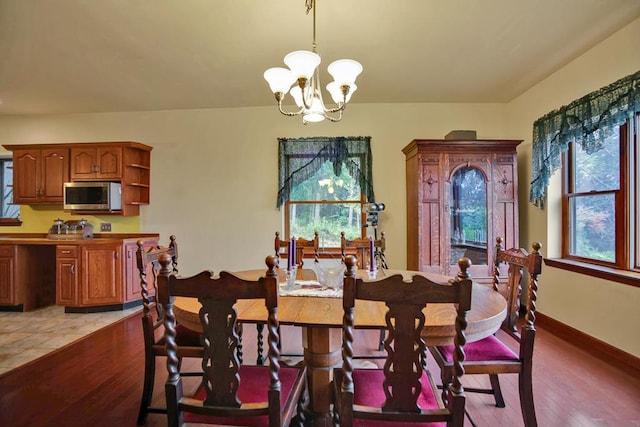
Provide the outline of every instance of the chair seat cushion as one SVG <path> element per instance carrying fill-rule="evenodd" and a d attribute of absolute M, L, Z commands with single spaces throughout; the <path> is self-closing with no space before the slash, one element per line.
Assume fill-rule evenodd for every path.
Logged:
<path fill-rule="evenodd" d="M 243 404 L 251 403 L 268 402 L 267 394 L 270 381 L 269 366 L 252 366 L 242 365 L 239 370 L 239 374 L 241 379 L 237 394 L 239 399 Z M 215 417 L 190 413 L 184 413 L 184 422 L 213 424 L 253 426 L 269 426 L 268 415 L 247 418 L 239 417 Z M 281 367 L 279 371 L 279 377 L 281 384 L 281 401 L 284 406 L 295 384 L 296 379 L 300 371 L 299 369 L 290 367 Z M 203 386 L 200 386 L 193 397 L 200 400 L 205 400 L 206 392 Z"/>
<path fill-rule="evenodd" d="M 481 340 L 469 343 L 464 346 L 465 362 L 475 362 L 501 360 L 504 361 L 509 360 L 518 361 L 520 357 L 495 336 L 492 335 Z M 438 349 L 443 356 L 448 362 L 452 363 L 454 346 L 439 346 Z"/>
<path fill-rule="evenodd" d="M 382 384 L 384 380 L 384 372 L 380 369 L 355 369 L 353 372 L 354 390 L 354 404 L 381 408 L 384 403 L 385 396 Z M 354 426 L 368 427 L 388 427 L 401 425 L 402 427 L 435 426 L 446 426 L 446 422 L 433 422 L 429 423 L 417 422 L 410 422 L 384 421 L 354 418 L 353 423 Z M 417 400 L 418 406 L 422 409 L 439 409 L 438 401 L 431 386 L 431 383 L 427 374 L 424 372 L 420 380 L 422 386 L 420 395 Z M 335 379 L 341 383 L 341 370 L 334 370 L 337 374 Z"/>

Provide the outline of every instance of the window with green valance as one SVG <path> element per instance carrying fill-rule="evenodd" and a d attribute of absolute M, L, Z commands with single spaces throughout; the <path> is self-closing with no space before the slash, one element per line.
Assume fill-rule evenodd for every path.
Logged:
<path fill-rule="evenodd" d="M 535 121 L 533 127 L 532 154 L 532 177 L 530 195 L 530 201 L 539 208 L 543 206 L 550 177 L 561 165 L 561 156 L 571 141 L 575 141 L 588 155 L 601 149 L 604 141 L 616 131 L 616 126 L 622 125 L 640 109 L 640 71 L 638 71 L 549 113 Z"/>
<path fill-rule="evenodd" d="M 297 138 L 279 138 L 278 190 L 277 201 L 278 209 L 288 200 L 292 188 L 314 175 L 327 160 L 331 162 L 336 176 L 340 176 L 343 167 L 346 167 L 348 173 L 353 179 L 358 181 L 361 189 L 369 202 L 375 202 L 372 180 L 372 160 L 370 142 L 371 137 L 319 137 Z"/>

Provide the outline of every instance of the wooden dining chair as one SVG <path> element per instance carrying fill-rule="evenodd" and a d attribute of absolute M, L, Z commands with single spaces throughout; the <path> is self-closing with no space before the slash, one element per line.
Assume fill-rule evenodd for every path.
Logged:
<path fill-rule="evenodd" d="M 502 374 L 518 374 L 520 404 L 525 427 L 537 427 L 532 384 L 532 364 L 535 335 L 535 316 L 538 285 L 538 277 L 541 273 L 542 263 L 541 244 L 535 241 L 532 245 L 533 252 L 529 254 L 523 249 L 498 250 L 496 254 L 496 263 L 508 263 L 508 289 L 519 289 L 524 270 L 528 271 L 528 279 L 526 313 L 520 333 L 514 333 L 508 322 L 503 324 L 502 329 L 519 342 L 519 352 L 515 352 L 495 335 L 466 345 L 465 349 L 466 357 L 464 363 L 465 375 L 489 374 L 491 389 L 465 388 L 469 392 L 493 394 L 497 407 L 505 407 L 498 376 Z M 445 387 L 452 382 L 454 361 L 452 355 L 454 348 L 450 346 L 439 346 L 429 348 L 441 370 L 442 385 Z M 499 274 L 499 266 L 496 266 L 494 276 Z M 497 275 L 494 280 L 499 281 Z"/>
<path fill-rule="evenodd" d="M 370 242 L 369 238 L 359 238 L 347 240 L 345 236 L 345 232 L 341 232 L 341 254 L 342 262 L 344 263 L 346 255 L 352 251 L 358 261 L 358 268 L 363 269 L 368 268 L 368 263 L 371 258 L 370 249 Z M 373 241 L 374 249 L 374 259 L 381 269 L 387 269 L 386 259 L 385 261 L 386 240 L 385 233 L 381 231 L 381 238 Z M 378 344 L 378 351 L 383 351 L 384 347 L 385 330 L 381 329 Z M 356 359 L 380 359 L 385 356 L 368 355 L 356 356 Z"/>
<path fill-rule="evenodd" d="M 492 285 L 495 291 L 501 293 L 507 302 L 507 314 L 502 325 L 502 329 L 506 331 L 511 335 L 518 334 L 518 320 L 520 316 L 522 288 L 521 281 L 517 281 L 507 280 L 505 284 L 500 276 L 502 275 L 502 270 L 501 266 L 506 263 L 500 254 L 504 252 L 503 241 L 502 237 L 497 237 L 494 252 L 494 267 Z"/>
<path fill-rule="evenodd" d="M 299 269 L 302 269 L 304 264 L 304 257 L 306 253 L 312 252 L 314 259 L 314 265 L 319 262 L 319 232 L 315 230 L 313 239 L 307 239 L 299 237 L 296 238 L 296 255 L 297 265 Z M 287 256 L 288 257 L 292 255 L 288 253 L 288 248 L 289 240 L 280 240 L 280 234 L 276 230 L 274 243 L 275 255 L 279 261 L 284 249 Z"/>
<path fill-rule="evenodd" d="M 341 254 L 343 263 L 347 254 L 355 255 L 358 262 L 358 268 L 363 269 L 368 268 L 371 257 L 370 250 L 370 242 L 369 238 L 357 238 L 350 240 L 346 239 L 344 230 L 341 234 Z M 376 262 L 376 266 L 384 269 L 388 268 L 385 260 L 386 240 L 385 233 L 381 231 L 381 237 L 373 241 L 374 251 L 374 261 Z"/>
<path fill-rule="evenodd" d="M 176 241 L 176 237 L 172 234 L 169 246 L 164 247 L 160 246 L 145 248 L 144 241 L 140 240 L 137 243 L 136 260 L 140 278 L 141 294 L 143 308 L 142 321 L 145 363 L 143 389 L 137 422 L 140 426 L 144 424 L 149 413 L 161 413 L 166 414 L 166 407 L 155 407 L 151 405 L 152 401 L 157 358 L 166 356 L 165 343 L 163 333 L 163 313 L 161 305 L 152 303 L 152 296 L 157 296 L 157 278 L 160 267 L 159 260 L 160 256 L 165 255 L 172 261 L 168 267 L 172 272 L 177 273 L 178 247 Z M 199 334 L 179 325 L 176 329 L 177 335 L 176 341 L 179 347 L 178 358 L 191 357 L 202 358 L 202 348 Z M 181 374 L 187 376 L 201 375 L 198 373 L 185 372 Z"/>
<path fill-rule="evenodd" d="M 185 422 L 222 425 L 250 425 L 287 426 L 303 422 L 306 397 L 306 371 L 304 367 L 280 367 L 278 344 L 278 287 L 277 260 L 273 255 L 266 258 L 267 271 L 265 275 L 257 280 L 245 280 L 223 270 L 217 278 L 209 270 L 190 277 L 181 278 L 171 273 L 171 258 L 166 254 L 160 257 L 161 268 L 158 280 L 158 300 L 165 313 L 164 319 L 168 377 L 165 388 L 168 412 L 168 427 L 183 426 Z M 179 346 L 176 340 L 176 323 L 173 304 L 175 297 L 197 298 L 201 305 L 200 314 L 203 347 L 202 382 L 192 396 L 184 395 L 183 379 L 179 374 Z M 251 366 L 239 363 L 236 350 L 238 339 L 236 326 L 237 320 L 234 305 L 240 299 L 256 299 L 263 300 L 268 313 L 265 319 L 268 332 L 268 366 Z"/>
<path fill-rule="evenodd" d="M 299 277 L 306 274 L 303 270 L 305 253 L 312 252 L 314 259 L 314 267 L 319 265 L 319 232 L 315 230 L 313 239 L 308 239 L 296 237 L 296 251 L 297 277 L 308 280 L 308 277 Z M 289 247 L 289 240 L 280 240 L 280 233 L 276 231 L 274 242 L 275 255 L 279 262 L 281 255 L 286 254 L 287 258 L 292 255 L 288 253 Z M 262 355 L 264 323 L 257 323 L 258 353 L 258 362 L 260 365 L 263 361 Z M 303 357 L 302 352 L 293 352 L 280 355 L 284 358 L 296 357 Z"/>
<path fill-rule="evenodd" d="M 469 260 L 464 258 L 459 261 L 460 273 L 447 285 L 435 283 L 423 276 L 416 275 L 409 281 L 404 281 L 402 275 L 394 275 L 373 281 L 365 281 L 356 278 L 357 261 L 351 254 L 345 258 L 346 268 L 343 299 L 344 315 L 343 320 L 342 367 L 334 369 L 333 391 L 336 420 L 341 427 L 397 425 L 423 426 L 445 423 L 449 426 L 464 426 L 465 395 L 462 383 L 467 314 L 471 306 L 472 282 L 468 276 Z M 426 369 L 426 346 L 421 336 L 425 323 L 424 308 L 430 304 L 452 304 L 456 304 L 457 314 L 455 325 L 453 379 L 446 389 L 446 401 L 442 400 L 440 392 Z M 385 343 L 387 358 L 382 369 L 353 369 L 354 327 L 354 316 L 358 300 L 381 301 L 387 305 L 386 322 L 389 333 Z"/>

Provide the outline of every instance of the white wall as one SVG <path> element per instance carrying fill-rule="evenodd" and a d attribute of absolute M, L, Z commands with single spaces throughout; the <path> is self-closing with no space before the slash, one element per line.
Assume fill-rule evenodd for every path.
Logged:
<path fill-rule="evenodd" d="M 276 107 L 232 109 L 222 109 L 0 118 L 0 144 L 132 140 L 152 145 L 151 205 L 142 208 L 140 218 L 102 217 L 87 218 L 95 225 L 99 222 L 113 221 L 113 232 L 159 232 L 165 242 L 172 233 L 178 237 L 181 274 L 192 274 L 204 269 L 235 269 L 262 268 L 266 255 L 273 254 L 274 231 L 282 231 L 282 213 L 275 208 L 277 188 L 277 137 L 358 135 L 371 136 L 376 199 L 388 207 L 380 216 L 379 230 L 386 232 L 388 265 L 393 268 L 406 267 L 405 159 L 401 149 L 414 138 L 441 138 L 453 129 L 476 129 L 480 138 L 516 138 L 506 134 L 505 106 L 493 104 L 456 104 L 388 105 L 354 104 L 349 106 L 343 122 L 302 125 L 300 119 L 281 116 Z M 45 232 L 57 216 L 66 218 L 62 212 L 22 207 L 23 226 L 17 231 Z"/>
<path fill-rule="evenodd" d="M 633 22 L 600 44 L 576 59 L 519 97 L 508 105 L 508 120 L 510 133 L 524 135 L 525 141 L 519 148 L 520 202 L 520 240 L 522 245 L 528 248 L 533 240 L 542 241 L 544 256 L 559 257 L 561 253 L 560 182 L 559 172 L 553 176 L 545 209 L 541 210 L 528 203 L 529 184 L 531 175 L 531 152 L 532 122 L 545 114 L 623 77 L 640 70 L 640 18 Z M 640 288 L 595 278 L 550 267 L 543 267 L 537 306 L 540 312 L 636 356 L 640 356 L 640 342 L 638 331 L 640 323 Z"/>

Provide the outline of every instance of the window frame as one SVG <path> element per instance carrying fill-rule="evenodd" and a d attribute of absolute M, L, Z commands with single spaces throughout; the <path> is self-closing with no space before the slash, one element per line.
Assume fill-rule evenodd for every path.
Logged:
<path fill-rule="evenodd" d="M 19 216 L 20 214 L 18 210 L 18 217 L 4 217 L 0 216 L 0 226 L 21 226 L 22 222 Z M 2 176 L 0 176 L 0 197 L 4 197 L 6 187 Z M 0 165 L 7 162 L 13 162 L 13 157 L 0 156 Z"/>
<path fill-rule="evenodd" d="M 640 197 L 636 194 L 639 187 L 640 162 L 638 156 L 640 120 L 640 111 L 619 128 L 620 166 L 620 188 L 616 190 L 576 193 L 571 192 L 574 179 L 573 162 L 576 141 L 570 143 L 567 152 L 563 154 L 562 165 L 562 196 L 561 206 L 562 224 L 561 259 L 549 259 L 545 261 L 548 265 L 617 282 L 640 287 L 640 266 L 637 258 L 640 248 L 640 240 L 632 234 L 637 233 L 637 226 L 640 220 Z M 578 256 L 571 253 L 571 222 L 570 199 L 586 195 L 610 194 L 614 193 L 616 210 L 615 215 L 616 228 L 615 233 L 615 261 L 611 262 Z"/>
<path fill-rule="evenodd" d="M 360 204 L 360 224 L 366 224 L 367 214 L 365 207 L 367 205 L 365 192 L 360 188 L 360 198 L 351 200 L 294 200 L 293 202 L 289 196 L 284 204 L 284 223 L 285 239 L 291 239 L 291 222 L 290 213 L 292 204 L 299 205 L 316 205 L 339 204 Z M 340 246 L 321 247 L 323 252 L 327 253 L 340 252 Z M 287 156 L 287 163 L 293 158 L 308 157 L 310 158 L 315 156 L 312 155 L 291 155 Z M 365 161 L 364 155 L 355 154 L 348 157 L 359 158 L 361 163 Z M 362 226 L 360 229 L 360 237 L 362 238 L 366 237 L 366 229 Z M 327 162 L 331 159 L 327 158 Z M 322 258 L 322 253 L 319 254 Z"/>

